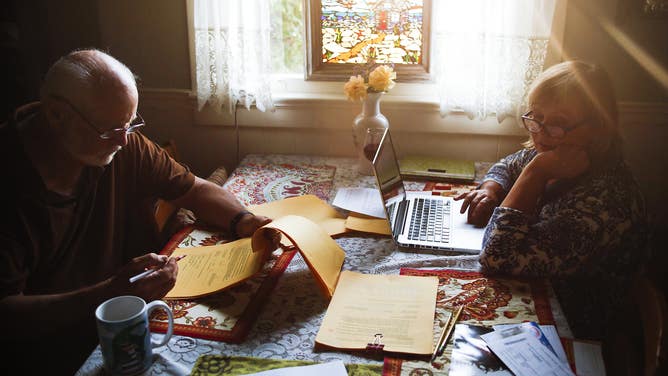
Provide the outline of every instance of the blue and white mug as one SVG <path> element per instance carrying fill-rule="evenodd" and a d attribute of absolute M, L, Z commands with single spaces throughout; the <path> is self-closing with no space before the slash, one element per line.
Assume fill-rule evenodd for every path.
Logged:
<path fill-rule="evenodd" d="M 95 311 L 98 333 L 105 369 L 113 375 L 134 375 L 142 373 L 149 369 L 152 363 L 153 348 L 166 345 L 173 333 L 173 314 L 165 302 L 157 300 L 147 304 L 142 298 L 135 296 L 119 296 L 110 299 L 99 305 Z M 161 342 L 155 342 L 151 340 L 149 325 L 149 315 L 155 308 L 162 308 L 168 313 L 168 329 Z"/>

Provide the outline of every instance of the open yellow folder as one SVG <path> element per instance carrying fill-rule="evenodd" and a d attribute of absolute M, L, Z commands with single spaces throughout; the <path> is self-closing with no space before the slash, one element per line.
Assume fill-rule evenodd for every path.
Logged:
<path fill-rule="evenodd" d="M 384 218 L 378 218 L 351 211 L 345 221 L 345 228 L 349 230 L 385 235 L 392 235 L 388 220 Z"/>
<path fill-rule="evenodd" d="M 296 215 L 306 218 L 322 227 L 329 235 L 334 236 L 347 232 L 345 225 L 345 217 L 334 208 L 326 202 L 314 195 L 304 195 L 284 199 L 259 205 L 251 206 L 248 209 L 256 215 L 263 215 L 275 219 L 288 215 Z"/>
<path fill-rule="evenodd" d="M 233 242 L 210 246 L 176 249 L 171 256 L 188 255 L 179 262 L 179 271 L 175 285 L 164 299 L 178 299 L 202 297 L 228 288 L 249 278 L 259 272 L 275 247 L 271 240 L 277 230 L 298 249 L 318 282 L 325 296 L 331 298 L 346 254 L 330 236 L 345 231 L 343 218 L 336 210 L 315 196 L 299 196 L 249 208 L 255 213 L 269 216 L 275 219 L 256 231 L 251 238 L 241 239 Z M 303 214 L 306 216 L 290 215 L 291 211 Z"/>

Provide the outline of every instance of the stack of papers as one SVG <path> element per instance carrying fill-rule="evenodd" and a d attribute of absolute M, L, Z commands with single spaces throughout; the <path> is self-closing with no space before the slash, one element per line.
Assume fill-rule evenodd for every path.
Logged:
<path fill-rule="evenodd" d="M 384 235 L 392 235 L 387 218 L 383 202 L 378 189 L 366 188 L 339 188 L 332 205 L 348 211 L 349 215 L 344 224 L 345 228 L 348 230 Z"/>
<path fill-rule="evenodd" d="M 571 366 L 572 364 L 578 375 L 594 376 L 605 375 L 605 369 L 599 344 L 575 340 L 564 340 L 566 345 L 572 344 L 572 358 L 568 358 L 555 327 L 551 325 L 539 325 L 534 322 L 527 322 L 519 324 L 507 324 L 490 327 L 467 324 L 456 324 L 453 339 L 453 347 L 449 372 L 450 376 L 467 376 L 489 374 L 500 375 L 574 375 Z"/>
<path fill-rule="evenodd" d="M 539 325 L 534 322 L 526 322 L 521 324 L 505 326 L 480 336 L 486 344 L 503 363 L 517 376 L 548 375 L 555 375 L 570 376 L 574 374 L 571 370 L 562 346 L 557 337 L 550 342 Z"/>
<path fill-rule="evenodd" d="M 339 188 L 332 204 L 342 209 L 385 220 L 386 216 L 384 205 L 378 189 L 366 188 Z"/>

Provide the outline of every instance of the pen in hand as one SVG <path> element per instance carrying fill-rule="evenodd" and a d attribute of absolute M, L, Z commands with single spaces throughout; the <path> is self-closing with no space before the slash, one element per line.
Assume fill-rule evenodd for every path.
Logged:
<path fill-rule="evenodd" d="M 147 276 L 158 270 L 157 268 L 150 268 L 152 269 L 145 270 L 145 271 L 134 276 L 129 279 L 129 282 L 132 283 L 136 282 L 136 281 L 146 277 Z M 185 257 L 187 255 L 183 255 L 177 256 L 174 260 L 179 261 Z"/>

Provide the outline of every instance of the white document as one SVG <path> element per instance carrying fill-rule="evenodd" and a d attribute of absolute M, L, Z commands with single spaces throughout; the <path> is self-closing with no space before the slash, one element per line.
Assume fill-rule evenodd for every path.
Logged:
<path fill-rule="evenodd" d="M 383 201 L 378 190 L 369 188 L 339 188 L 332 204 L 337 207 L 347 210 L 379 218 L 386 218 L 386 214 Z"/>
<path fill-rule="evenodd" d="M 568 364 L 568 359 L 558 334 L 554 325 L 539 325 L 540 328 L 549 342 L 556 354 L 559 359 L 564 363 Z M 522 325 L 520 324 L 501 324 L 499 325 L 494 325 L 493 328 L 495 330 L 501 330 L 509 328 L 515 326 Z"/>
<path fill-rule="evenodd" d="M 346 376 L 348 375 L 343 362 L 339 360 L 331 362 L 311 365 L 282 368 L 270 370 L 252 374 L 249 375 L 262 376 L 310 376 L 314 375 L 323 376 Z"/>
<path fill-rule="evenodd" d="M 573 343 L 573 350 L 575 362 L 575 366 L 578 376 L 606 376 L 605 366 L 601 350 L 601 345 L 598 343 L 574 340 Z"/>
<path fill-rule="evenodd" d="M 574 376 L 569 366 L 561 361 L 547 344 L 542 342 L 539 338 L 545 338 L 540 330 L 533 331 L 521 326 L 516 326 L 507 329 L 503 329 L 481 335 L 487 345 L 504 363 L 515 375 L 520 376 L 549 375 L 558 376 Z"/>

